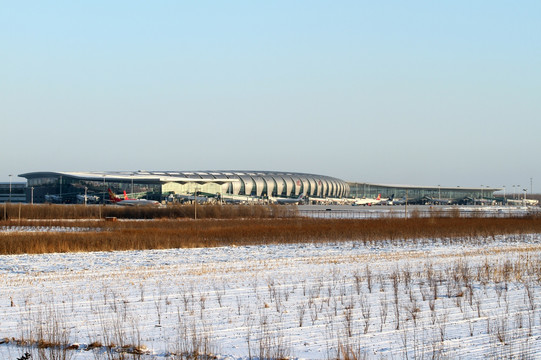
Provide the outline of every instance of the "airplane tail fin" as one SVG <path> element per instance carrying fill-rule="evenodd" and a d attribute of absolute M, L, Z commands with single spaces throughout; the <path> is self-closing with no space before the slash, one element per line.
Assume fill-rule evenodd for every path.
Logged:
<path fill-rule="evenodd" d="M 124 189 L 124 199 L 127 200 L 128 200 L 128 197 L 126 192 Z"/>
<path fill-rule="evenodd" d="M 116 202 L 120 200 L 116 194 L 109 188 L 108 191 L 110 200 L 114 202 Z"/>
<path fill-rule="evenodd" d="M 377 200 L 381 200 L 381 194 L 378 194 L 377 198 L 375 199 Z"/>

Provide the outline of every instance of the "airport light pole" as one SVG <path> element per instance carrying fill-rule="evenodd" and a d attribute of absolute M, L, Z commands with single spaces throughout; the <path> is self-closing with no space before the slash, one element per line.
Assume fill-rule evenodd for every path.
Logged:
<path fill-rule="evenodd" d="M 34 187 L 31 187 L 31 203 L 33 206 L 34 192 Z"/>
<path fill-rule="evenodd" d="M 483 199 L 483 186 L 485 186 L 481 184 L 480 186 L 481 188 L 481 199 Z"/>
<path fill-rule="evenodd" d="M 407 210 L 408 202 L 408 191 L 406 188 L 405 204 L 405 217 L 407 220 L 408 216 Z"/>
<path fill-rule="evenodd" d="M 9 174 L 9 180 L 10 178 L 9 183 L 9 203 L 11 203 L 12 193 L 12 174 Z"/>
<path fill-rule="evenodd" d="M 438 195 L 440 202 L 441 200 L 441 185 L 438 185 L 438 194 L 440 195 Z"/>
<path fill-rule="evenodd" d="M 85 186 L 85 191 L 84 204 L 86 207 L 87 203 L 87 191 L 88 187 Z"/>
<path fill-rule="evenodd" d="M 194 189 L 194 220 L 198 219 L 197 218 L 197 184 Z"/>

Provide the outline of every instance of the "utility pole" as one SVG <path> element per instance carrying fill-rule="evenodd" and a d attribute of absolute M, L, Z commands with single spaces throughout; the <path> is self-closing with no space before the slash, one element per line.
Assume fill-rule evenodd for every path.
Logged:
<path fill-rule="evenodd" d="M 11 203 L 12 193 L 12 174 L 9 174 L 9 180 L 10 178 L 9 185 L 9 203 Z"/>
<path fill-rule="evenodd" d="M 194 220 L 198 219 L 197 218 L 197 186 L 195 187 L 194 196 Z"/>
<path fill-rule="evenodd" d="M 530 181 L 530 193 L 532 196 L 533 192 L 533 179 L 531 176 Z"/>
<path fill-rule="evenodd" d="M 407 212 L 408 200 L 408 190 L 406 190 L 405 206 L 405 217 L 407 220 L 408 216 Z"/>

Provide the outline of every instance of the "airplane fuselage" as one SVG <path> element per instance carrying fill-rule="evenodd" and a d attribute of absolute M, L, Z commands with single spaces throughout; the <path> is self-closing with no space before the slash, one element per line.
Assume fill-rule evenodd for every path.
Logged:
<path fill-rule="evenodd" d="M 161 204 L 158 201 L 142 199 L 129 199 L 127 200 L 120 200 L 114 201 L 114 204 L 122 206 L 156 206 Z"/>
<path fill-rule="evenodd" d="M 270 202 L 278 204 L 297 204 L 301 202 L 303 197 L 303 195 L 299 195 L 299 197 L 295 198 L 286 198 L 274 197 L 270 197 L 268 198 Z"/>

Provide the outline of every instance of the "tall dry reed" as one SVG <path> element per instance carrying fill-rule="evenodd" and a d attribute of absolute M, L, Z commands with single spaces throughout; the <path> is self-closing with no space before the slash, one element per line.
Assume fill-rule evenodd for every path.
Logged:
<path fill-rule="evenodd" d="M 0 235 L 0 254 L 134 250 L 177 248 L 210 247 L 220 246 L 289 243 L 305 243 L 354 240 L 366 243 L 382 241 L 407 242 L 413 239 L 438 239 L 443 242 L 472 241 L 504 234 L 515 234 L 520 237 L 528 234 L 541 232 L 541 218 L 535 217 L 497 219 L 489 218 L 429 218 L 403 219 L 376 219 L 368 220 L 334 219 L 289 218 L 281 219 L 235 219 L 215 220 L 209 219 L 191 220 L 119 221 L 115 222 L 101 221 L 88 222 L 80 221 L 21 221 L 19 226 L 72 227 L 63 232 L 13 232 Z"/>

